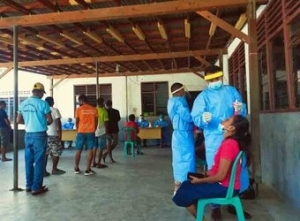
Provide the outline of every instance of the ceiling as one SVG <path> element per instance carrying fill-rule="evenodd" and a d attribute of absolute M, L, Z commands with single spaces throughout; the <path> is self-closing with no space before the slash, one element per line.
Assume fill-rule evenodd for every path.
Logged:
<path fill-rule="evenodd" d="M 245 15 L 248 0 L 182 0 L 176 1 L 156 0 L 36 0 L 1 0 L 0 6 L 0 66 L 12 69 L 13 53 L 13 26 L 18 26 L 18 49 L 19 69 L 46 75 L 59 77 L 72 76 L 94 76 L 97 61 L 99 74 L 106 75 L 171 73 L 187 71 L 198 72 L 216 61 L 226 50 L 228 43 L 232 40 L 232 36 L 240 33 L 224 31 L 221 27 L 224 22 L 237 30 L 242 28 L 246 21 Z M 215 24 L 210 21 L 210 17 L 218 19 Z M 268 1 L 256 0 L 261 4 Z"/>

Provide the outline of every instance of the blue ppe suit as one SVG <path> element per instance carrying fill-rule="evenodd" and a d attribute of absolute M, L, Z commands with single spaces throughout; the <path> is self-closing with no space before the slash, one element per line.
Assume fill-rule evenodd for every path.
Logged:
<path fill-rule="evenodd" d="M 208 168 L 210 170 L 213 164 L 214 158 L 216 152 L 220 146 L 224 138 L 222 132 L 218 130 L 218 126 L 221 122 L 230 117 L 233 116 L 235 111 L 233 107 L 233 104 L 235 101 L 242 102 L 241 94 L 236 90 L 236 88 L 229 85 L 222 85 L 221 89 L 215 89 L 207 88 L 198 95 L 194 102 L 191 114 L 195 125 L 203 130 L 205 142 L 206 159 Z M 246 162 L 241 172 L 241 189 L 248 188 L 249 184 L 249 176 L 247 168 L 246 168 Z M 206 123 L 202 121 L 202 116 L 204 112 L 209 112 L 212 114 L 212 118 L 210 122 Z M 245 116 L 246 116 L 247 112 L 246 106 L 244 103 L 241 110 L 239 114 Z"/>
<path fill-rule="evenodd" d="M 144 128 L 149 127 L 149 122 L 147 120 L 143 119 L 141 122 L 137 121 L 136 123 L 138 124 L 138 127 Z"/>
<path fill-rule="evenodd" d="M 175 97 L 169 98 L 167 107 L 169 116 L 173 126 L 172 145 L 172 161 L 174 180 L 182 183 L 183 181 L 187 180 L 187 172 L 196 172 L 195 157 L 195 152 L 193 130 L 193 126 L 192 119 L 187 101 L 184 97 Z"/>
<path fill-rule="evenodd" d="M 158 119 L 154 122 L 153 126 L 156 127 L 161 127 L 162 129 L 162 138 L 163 144 L 167 144 L 168 142 L 168 122 L 166 120 L 162 119 Z"/>

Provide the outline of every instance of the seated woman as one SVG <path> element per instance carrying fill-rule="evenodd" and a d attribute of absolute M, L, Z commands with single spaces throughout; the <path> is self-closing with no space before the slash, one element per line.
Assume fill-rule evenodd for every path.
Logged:
<path fill-rule="evenodd" d="M 219 126 L 220 130 L 224 131 L 224 139 L 214 158 L 214 164 L 211 170 L 207 172 L 207 177 L 199 178 L 195 176 L 189 176 L 189 180 L 182 183 L 176 194 L 173 198 L 174 203 L 179 206 L 184 207 L 196 218 L 196 204 L 199 199 L 212 198 L 221 198 L 226 196 L 229 184 L 231 172 L 231 168 L 239 152 L 243 150 L 246 155 L 249 155 L 251 140 L 251 136 L 249 132 L 249 123 L 247 119 L 240 115 L 235 115 L 230 118 L 222 122 Z M 238 195 L 240 187 L 241 164 L 237 164 L 236 176 L 234 186 L 234 195 Z"/>
<path fill-rule="evenodd" d="M 139 127 L 137 123 L 135 121 L 135 116 L 134 114 L 130 114 L 128 118 L 128 120 L 125 124 L 125 127 L 130 127 L 134 129 L 135 129 L 136 133 L 135 135 L 133 131 L 131 133 L 131 139 L 132 141 L 136 141 L 138 145 L 141 145 L 141 140 L 139 136 L 137 135 L 139 132 Z M 140 155 L 144 154 L 138 150 L 137 149 L 137 154 L 142 154 Z M 127 134 L 124 134 L 124 139 L 127 140 Z M 132 154 L 130 153 L 129 152 L 128 150 L 128 153 L 129 154 Z"/>

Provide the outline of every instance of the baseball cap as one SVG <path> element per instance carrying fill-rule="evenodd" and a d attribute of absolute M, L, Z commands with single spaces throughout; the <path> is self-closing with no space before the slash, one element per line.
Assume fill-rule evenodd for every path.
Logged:
<path fill-rule="evenodd" d="M 46 93 L 44 87 L 45 86 L 41 83 L 38 82 L 33 85 L 33 90 L 41 90 L 45 93 Z"/>

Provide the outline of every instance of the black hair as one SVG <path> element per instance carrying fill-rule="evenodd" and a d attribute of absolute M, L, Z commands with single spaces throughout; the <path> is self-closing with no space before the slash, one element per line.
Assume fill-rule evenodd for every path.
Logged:
<path fill-rule="evenodd" d="M 130 122 L 131 121 L 135 121 L 135 115 L 134 114 L 130 114 L 128 118 Z"/>
<path fill-rule="evenodd" d="M 172 84 L 171 89 L 171 93 L 177 90 L 183 86 L 181 83 L 175 82 L 177 83 Z"/>
<path fill-rule="evenodd" d="M 100 107 L 100 104 L 102 107 L 104 103 L 104 99 L 100 97 L 97 99 L 97 103 Z"/>
<path fill-rule="evenodd" d="M 106 100 L 105 104 L 110 107 L 112 106 L 112 101 L 110 100 Z"/>
<path fill-rule="evenodd" d="M 78 101 L 82 101 L 86 103 L 88 102 L 88 99 L 86 95 L 82 94 L 78 97 Z"/>
<path fill-rule="evenodd" d="M 231 138 L 237 141 L 239 145 L 240 150 L 244 152 L 246 156 L 247 160 L 247 165 L 248 167 L 251 163 L 251 148 L 252 138 L 250 133 L 249 130 L 250 125 L 248 120 L 246 117 L 239 115 L 234 115 L 233 120 L 233 124 L 231 125 L 235 127 L 235 134 L 227 138 Z"/>
<path fill-rule="evenodd" d="M 221 71 L 223 70 L 218 66 L 212 65 L 214 66 L 210 66 L 205 69 L 205 76 L 209 74 L 213 74 Z"/>
<path fill-rule="evenodd" d="M 6 102 L 2 100 L 0 101 L 0 105 L 6 105 Z"/>
<path fill-rule="evenodd" d="M 54 104 L 54 100 L 53 97 L 49 97 L 51 96 L 47 97 L 46 96 L 45 100 L 48 104 L 51 108 Z"/>

